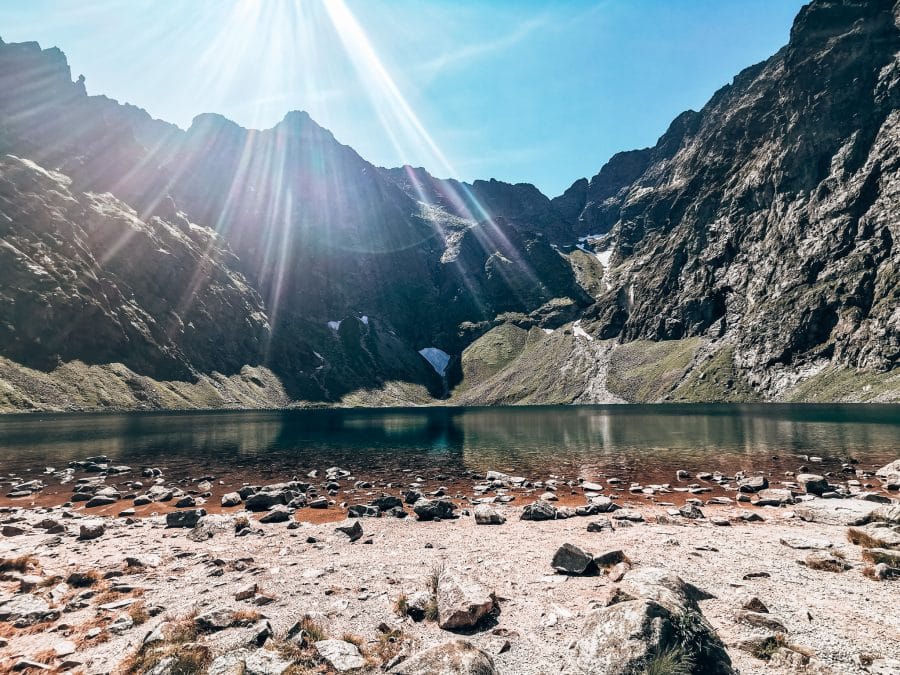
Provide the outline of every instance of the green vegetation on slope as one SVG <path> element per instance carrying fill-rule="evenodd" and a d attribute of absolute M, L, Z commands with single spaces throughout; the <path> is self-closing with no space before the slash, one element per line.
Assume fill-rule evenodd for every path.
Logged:
<path fill-rule="evenodd" d="M 744 379 L 734 364 L 734 346 L 729 344 L 716 351 L 706 355 L 706 359 L 697 364 L 671 394 L 669 399 L 675 402 L 747 402 L 759 400 L 759 396 Z"/>
<path fill-rule="evenodd" d="M 829 366 L 814 376 L 800 383 L 785 396 L 785 400 L 793 402 L 900 402 L 900 370 L 880 373 Z"/>
<path fill-rule="evenodd" d="M 701 338 L 657 342 L 645 341 L 636 341 L 617 346 L 611 355 L 608 381 L 608 387 L 610 391 L 630 402 L 655 402 L 663 398 L 673 390 L 682 379 L 703 342 Z"/>

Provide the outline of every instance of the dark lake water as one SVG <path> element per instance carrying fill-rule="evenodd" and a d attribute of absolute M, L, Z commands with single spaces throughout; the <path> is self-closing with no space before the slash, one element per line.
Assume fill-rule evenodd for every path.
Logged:
<path fill-rule="evenodd" d="M 168 475 L 198 476 L 206 473 L 236 479 L 281 479 L 337 465 L 365 475 L 391 475 L 412 472 L 447 472 L 452 475 L 492 469 L 531 477 L 615 475 L 624 478 L 670 477 L 675 470 L 796 470 L 806 454 L 824 458 L 823 467 L 834 467 L 851 456 L 874 468 L 900 457 L 900 405 L 769 405 L 633 405 L 560 407 L 356 409 L 253 412 L 151 413 L 64 415 L 17 415 L 0 417 L 0 465 L 4 474 L 42 471 L 45 466 L 62 467 L 70 460 L 104 453 L 116 464 L 165 467 Z"/>

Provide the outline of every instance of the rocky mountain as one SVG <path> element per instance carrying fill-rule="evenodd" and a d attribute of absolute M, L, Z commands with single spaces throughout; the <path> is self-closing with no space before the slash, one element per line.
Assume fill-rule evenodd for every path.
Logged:
<path fill-rule="evenodd" d="M 734 365 L 741 377 L 764 396 L 777 396 L 795 382 L 831 365 L 886 372 L 894 368 L 900 351 L 900 254 L 895 243 L 900 232 L 897 218 L 900 102 L 900 12 L 893 2 L 824 0 L 803 7 L 792 29 L 789 44 L 768 60 L 743 71 L 699 112 L 680 115 L 654 148 L 615 156 L 590 183 L 581 219 L 585 229 L 603 235 L 612 251 L 607 292 L 588 313 L 594 331 L 602 338 L 667 340 L 706 335 L 734 343 Z"/>
<path fill-rule="evenodd" d="M 376 168 L 300 111 L 290 113 L 271 130 L 247 130 L 218 115 L 199 115 L 186 131 L 104 96 L 88 96 L 83 77 L 74 80 L 62 52 L 29 43 L 0 45 L 0 295 L 0 407 L 50 407 L 63 390 L 72 407 L 428 403 L 449 396 L 451 403 L 589 402 L 677 400 L 897 400 L 900 396 L 900 274 L 897 248 L 900 12 L 892 1 L 816 0 L 799 12 L 788 44 L 771 58 L 742 72 L 699 111 L 680 114 L 654 147 L 616 154 L 592 179 L 581 179 L 552 200 L 528 184 L 437 179 L 421 168 Z M 107 386 L 120 394 L 105 397 L 73 393 L 73 372 Z"/>

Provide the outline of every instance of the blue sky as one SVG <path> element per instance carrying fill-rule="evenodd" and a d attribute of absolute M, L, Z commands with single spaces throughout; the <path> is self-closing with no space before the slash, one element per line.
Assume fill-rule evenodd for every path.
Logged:
<path fill-rule="evenodd" d="M 371 162 L 382 166 L 423 165 L 436 175 L 530 182 L 553 197 L 581 176 L 592 176 L 613 152 L 652 145 L 674 116 L 688 108 L 697 109 L 740 70 L 771 55 L 787 41 L 791 22 L 803 3 L 798 0 L 614 0 L 567 2 L 432 0 L 266 0 L 164 0 L 6 0 L 0 4 L 0 36 L 7 41 L 37 40 L 44 46 L 58 46 L 67 54 L 74 75 L 85 74 L 87 90 L 143 107 L 152 115 L 185 127 L 200 112 L 218 112 L 245 126 L 267 128 L 278 122 L 288 110 L 302 109 Z"/>

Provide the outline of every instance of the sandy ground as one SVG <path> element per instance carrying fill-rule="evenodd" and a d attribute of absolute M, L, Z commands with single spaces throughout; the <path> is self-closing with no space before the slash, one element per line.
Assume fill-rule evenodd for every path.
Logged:
<path fill-rule="evenodd" d="M 128 524 L 122 519 L 106 518 L 107 532 L 96 541 L 75 541 L 81 516 L 63 520 L 67 534 L 30 533 L 0 539 L 0 558 L 29 554 L 38 557 L 41 577 L 66 577 L 74 571 L 124 572 L 107 583 L 126 584 L 135 590 L 90 599 L 84 608 L 65 611 L 55 622 L 19 631 L 5 623 L 6 646 L 0 649 L 0 670 L 11 668 L 22 657 L 36 659 L 67 639 L 79 647 L 69 658 L 74 672 L 107 673 L 138 647 L 147 632 L 164 618 L 217 608 L 255 608 L 247 601 L 235 601 L 235 591 L 254 582 L 275 601 L 257 609 L 271 620 L 277 637 L 307 612 L 316 615 L 332 637 L 349 632 L 373 642 L 382 621 L 403 630 L 410 652 L 453 636 L 432 622 L 400 618 L 392 609 L 399 594 L 426 590 L 430 571 L 443 566 L 481 581 L 498 595 L 500 611 L 495 624 L 467 638 L 493 655 L 500 673 L 558 673 L 587 614 L 599 605 L 610 582 L 607 576 L 579 577 L 556 575 L 549 565 L 555 550 L 566 541 L 598 554 L 621 548 L 635 566 L 662 566 L 715 595 L 700 606 L 727 646 L 735 666 L 744 674 L 795 672 L 760 660 L 733 646 L 757 630 L 737 623 L 735 614 L 748 594 L 758 596 L 787 627 L 789 641 L 809 652 L 813 661 L 809 672 L 862 673 L 870 659 L 900 659 L 900 581 L 874 581 L 862 576 L 861 548 L 847 542 L 845 526 L 802 522 L 787 508 L 755 508 L 767 521 L 753 524 L 734 519 L 729 527 L 711 525 L 710 518 L 734 518 L 745 510 L 735 507 L 704 507 L 705 521 L 665 517 L 665 508 L 634 502 L 649 522 L 662 514 L 664 523 L 645 522 L 598 533 L 586 532 L 587 524 L 604 516 L 537 522 L 519 520 L 520 507 L 495 507 L 509 518 L 504 525 L 476 525 L 471 515 L 440 523 L 391 518 L 361 519 L 366 536 L 353 544 L 330 523 L 302 523 L 289 530 L 285 524 L 253 525 L 258 533 L 237 538 L 230 528 L 201 543 L 190 540 L 187 529 L 166 529 L 161 518 L 144 518 Z M 842 573 L 812 570 L 798 563 L 810 552 L 785 546 L 781 539 L 823 540 L 845 555 L 854 568 Z M 96 603 L 135 596 L 164 610 L 144 623 L 116 635 L 106 628 L 127 609 L 100 610 Z M 162 558 L 157 567 L 127 568 L 124 558 L 152 554 Z M 19 511 L 30 522 L 61 515 L 62 508 Z M 208 637 L 215 651 L 228 649 L 228 631 Z M 0 599 L 10 596 L 19 586 L 11 580 L 0 585 Z M 87 629 L 102 628 L 97 638 L 86 639 Z M 745 579 L 745 575 L 762 572 L 770 575 Z M 511 648 L 499 654 L 507 639 Z"/>

